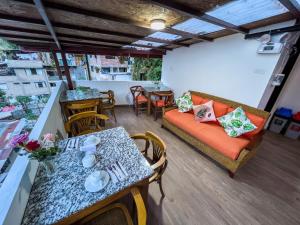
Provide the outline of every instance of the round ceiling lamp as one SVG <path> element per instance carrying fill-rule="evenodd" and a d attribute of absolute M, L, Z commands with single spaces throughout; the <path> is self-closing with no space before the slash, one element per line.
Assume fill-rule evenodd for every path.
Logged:
<path fill-rule="evenodd" d="M 165 28 L 166 27 L 165 20 L 161 19 L 154 19 L 151 21 L 151 25 L 150 25 L 152 29 L 157 30 L 161 30 Z"/>

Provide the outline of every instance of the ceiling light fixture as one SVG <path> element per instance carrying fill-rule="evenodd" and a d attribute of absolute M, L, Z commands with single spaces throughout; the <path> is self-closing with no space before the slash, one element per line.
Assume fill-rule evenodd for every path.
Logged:
<path fill-rule="evenodd" d="M 165 20 L 161 19 L 154 19 L 151 21 L 151 25 L 150 25 L 152 29 L 157 30 L 161 30 L 165 28 L 166 27 Z"/>

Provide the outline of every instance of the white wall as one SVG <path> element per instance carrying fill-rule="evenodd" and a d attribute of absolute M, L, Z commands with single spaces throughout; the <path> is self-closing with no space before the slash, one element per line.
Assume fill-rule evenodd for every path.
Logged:
<path fill-rule="evenodd" d="M 116 105 L 126 105 L 130 103 L 128 97 L 128 95 L 131 99 L 130 88 L 132 86 L 139 85 L 144 86 L 148 86 L 153 85 L 153 81 L 89 81 L 77 80 L 76 83 L 76 87 L 81 86 L 89 87 L 97 89 L 101 91 L 113 90 L 115 95 L 116 103 Z"/>
<path fill-rule="evenodd" d="M 290 75 L 287 81 L 284 86 L 283 90 L 282 90 L 280 95 L 274 108 L 275 109 L 279 107 L 285 107 L 293 109 L 294 112 L 299 112 L 300 110 L 300 62 L 300 58 L 299 56 Z"/>
<path fill-rule="evenodd" d="M 0 190 L 0 225 L 16 225 L 20 224 L 22 219 L 29 195 L 38 166 L 37 162 L 28 160 L 26 156 L 18 156 L 11 168 Z M 57 86 L 54 90 L 36 124 L 30 134 L 30 139 L 39 139 L 44 134 L 49 132 L 54 133 L 58 130 L 66 137 L 63 120 L 62 121 L 61 113 L 59 101 L 60 93 L 66 88 L 62 82 L 57 82 Z"/>
<path fill-rule="evenodd" d="M 204 42 L 193 45 L 187 48 L 183 47 L 170 51 L 163 57 L 162 80 L 166 85 L 174 89 L 176 96 L 180 95 L 187 90 L 194 90 L 203 92 L 226 98 L 256 107 L 258 107 L 260 101 L 264 93 L 266 87 L 272 75 L 281 54 L 257 54 L 256 51 L 260 43 L 255 39 L 245 40 L 243 34 L 236 34 L 217 39 L 212 42 Z"/>

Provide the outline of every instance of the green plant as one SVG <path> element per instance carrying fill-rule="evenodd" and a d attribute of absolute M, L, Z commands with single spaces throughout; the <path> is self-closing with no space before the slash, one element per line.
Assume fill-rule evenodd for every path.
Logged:
<path fill-rule="evenodd" d="M 27 104 L 31 102 L 31 98 L 27 96 L 17 96 L 16 98 L 17 102 L 19 102 L 22 106 L 25 111 L 28 109 Z"/>
<path fill-rule="evenodd" d="M 132 67 L 133 72 L 132 73 L 132 79 L 135 80 L 145 80 L 160 81 L 161 77 L 162 59 L 154 58 L 148 58 L 150 59 L 144 58 L 134 58 L 134 61 Z"/>

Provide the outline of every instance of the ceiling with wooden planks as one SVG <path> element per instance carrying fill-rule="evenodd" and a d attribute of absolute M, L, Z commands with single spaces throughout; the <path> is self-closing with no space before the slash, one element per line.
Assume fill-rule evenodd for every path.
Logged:
<path fill-rule="evenodd" d="M 166 51 L 183 46 L 188 46 L 203 41 L 213 41 L 213 39 L 239 32 L 245 34 L 251 29 L 289 20 L 294 18 L 298 18 L 300 14 L 297 10 L 300 8 L 295 1 L 289 0 L 247 0 L 239 0 L 233 1 L 225 0 L 136 0 L 20 0 L 0 0 L 0 37 L 15 43 L 28 50 L 45 51 L 65 51 L 93 53 L 109 52 L 111 49 L 112 54 L 139 54 L 149 57 L 161 57 Z M 250 23 L 238 25 L 219 19 L 223 17 L 233 21 L 238 21 L 238 12 L 247 13 L 254 18 Z M 152 19 L 162 19 L 166 21 L 166 28 L 157 33 L 149 27 Z M 264 11 L 263 7 L 270 6 L 266 10 L 266 16 L 256 20 L 255 12 L 251 12 L 251 4 L 256 4 L 257 11 Z M 241 8 L 243 4 L 249 8 Z M 50 24 L 45 22 L 45 16 Z M 59 44 L 55 41 L 56 37 Z M 50 32 L 52 28 L 54 32 Z"/>

